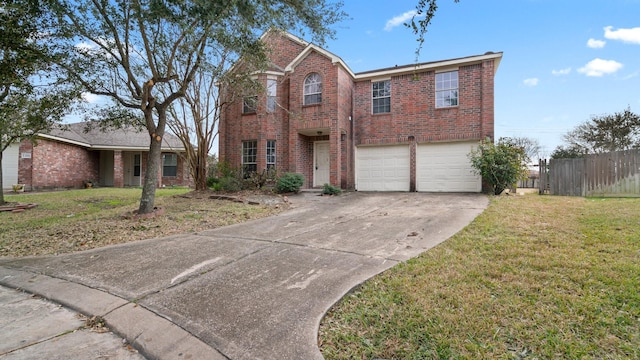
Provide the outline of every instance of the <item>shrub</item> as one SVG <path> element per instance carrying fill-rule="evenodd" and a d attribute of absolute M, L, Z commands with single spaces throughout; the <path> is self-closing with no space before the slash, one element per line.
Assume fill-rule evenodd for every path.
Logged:
<path fill-rule="evenodd" d="M 261 189 L 268 183 L 274 181 L 276 178 L 276 173 L 275 169 L 267 169 L 269 170 L 264 170 L 260 173 L 256 172 L 251 172 L 246 180 L 247 180 L 248 184 L 248 188 L 254 188 Z"/>
<path fill-rule="evenodd" d="M 210 188 L 214 188 L 215 185 L 219 183 L 219 179 L 215 177 L 208 177 L 206 181 L 207 187 Z"/>
<path fill-rule="evenodd" d="M 521 179 L 526 178 L 528 171 L 525 163 L 526 155 L 522 148 L 514 144 L 512 140 L 508 138 L 502 138 L 495 144 L 489 138 L 481 143 L 476 150 L 472 150 L 468 156 L 470 160 L 475 172 L 480 175 L 485 182 L 491 186 L 494 194 L 498 195 Z"/>
<path fill-rule="evenodd" d="M 240 180 L 236 177 L 232 176 L 229 176 L 219 179 L 219 183 L 216 185 L 219 185 L 219 190 L 227 191 L 232 192 L 237 192 L 241 190 L 242 190 L 243 185 L 241 180 Z M 216 188 L 217 186 L 213 187 Z"/>
<path fill-rule="evenodd" d="M 302 174 L 296 173 L 286 173 L 278 179 L 276 186 L 276 191 L 280 193 L 293 192 L 298 193 L 304 182 L 304 178 Z"/>
<path fill-rule="evenodd" d="M 325 183 L 323 186 L 322 194 L 331 195 L 335 195 L 341 193 L 341 189 L 335 186 Z"/>

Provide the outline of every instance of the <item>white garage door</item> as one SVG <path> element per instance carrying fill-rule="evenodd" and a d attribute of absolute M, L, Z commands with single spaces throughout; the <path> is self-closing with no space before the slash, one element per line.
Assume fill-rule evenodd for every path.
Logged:
<path fill-rule="evenodd" d="M 416 185 L 417 191 L 428 192 L 481 192 L 481 177 L 474 173 L 467 155 L 477 146 L 477 142 L 430 144 L 417 145 L 416 154 Z"/>
<path fill-rule="evenodd" d="M 410 173 L 410 154 L 408 145 L 401 145 L 399 146 L 390 146 L 358 147 L 356 159 L 357 163 L 357 190 L 362 191 L 409 191 Z"/>
<path fill-rule="evenodd" d="M 10 146 L 3 152 L 2 165 L 2 171 L 3 189 L 11 189 L 13 184 L 17 184 L 18 180 L 18 164 L 19 148 L 19 144 L 15 144 Z"/>

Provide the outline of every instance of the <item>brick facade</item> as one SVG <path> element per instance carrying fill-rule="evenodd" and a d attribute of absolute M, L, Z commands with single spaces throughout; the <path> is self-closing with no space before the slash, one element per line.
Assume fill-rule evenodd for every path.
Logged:
<path fill-rule="evenodd" d="M 262 37 L 269 49 L 273 68 L 257 79 L 266 85 L 267 78 L 277 78 L 277 97 L 279 106 L 273 114 L 266 111 L 266 96 L 260 93 L 256 113 L 242 114 L 242 101 L 237 101 L 223 110 L 219 126 L 219 159 L 236 168 L 242 167 L 242 141 L 256 140 L 258 144 L 258 172 L 265 168 L 266 140 L 277 140 L 277 170 L 301 173 L 305 179 L 305 188 L 313 187 L 314 167 L 314 142 L 329 141 L 329 178 L 332 185 L 351 190 L 356 186 L 355 150 L 358 146 L 408 144 L 411 151 L 411 191 L 415 190 L 415 147 L 427 143 L 479 140 L 494 137 L 494 82 L 495 70 L 501 58 L 501 52 L 463 58 L 377 70 L 354 74 L 341 59 L 325 50 L 285 33 L 270 30 Z M 436 72 L 458 71 L 458 106 L 435 108 Z M 390 80 L 391 86 L 391 112 L 382 114 L 372 114 L 372 81 Z M 318 104 L 304 105 L 304 80 L 312 73 L 318 74 L 322 82 L 322 101 Z"/>
<path fill-rule="evenodd" d="M 73 144 L 45 139 L 38 139 L 35 145 L 30 141 L 26 140 L 20 143 L 19 154 L 30 153 L 30 157 L 20 156 L 18 168 L 18 182 L 26 185 L 26 190 L 36 190 L 70 188 L 83 188 L 85 180 L 91 180 L 98 186 L 104 186 L 125 187 L 124 178 L 125 166 L 123 158 L 126 151 L 118 150 L 93 150 Z M 188 166 L 182 157 L 178 155 L 177 176 L 165 177 L 159 176 L 159 186 L 191 186 L 192 182 L 190 176 Z M 141 179 L 145 176 L 147 152 L 142 152 L 141 161 Z"/>

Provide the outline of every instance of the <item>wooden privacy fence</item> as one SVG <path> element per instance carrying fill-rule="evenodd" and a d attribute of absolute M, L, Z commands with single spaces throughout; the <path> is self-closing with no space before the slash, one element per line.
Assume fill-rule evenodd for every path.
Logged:
<path fill-rule="evenodd" d="M 574 159 L 560 159 L 540 160 L 540 173 L 541 179 L 539 189 L 541 194 L 548 193 L 554 195 L 577 196 L 605 196 L 640 197 L 640 149 L 614 152 L 604 154 L 588 155 L 584 158 Z"/>

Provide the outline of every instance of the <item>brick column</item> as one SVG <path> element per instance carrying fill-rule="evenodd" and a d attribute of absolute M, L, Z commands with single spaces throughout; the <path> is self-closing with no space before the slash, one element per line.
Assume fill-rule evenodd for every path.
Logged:
<path fill-rule="evenodd" d="M 113 177 L 114 175 L 113 184 L 114 187 L 124 187 L 124 168 L 123 155 L 122 151 L 118 150 L 114 150 L 113 161 Z"/>

